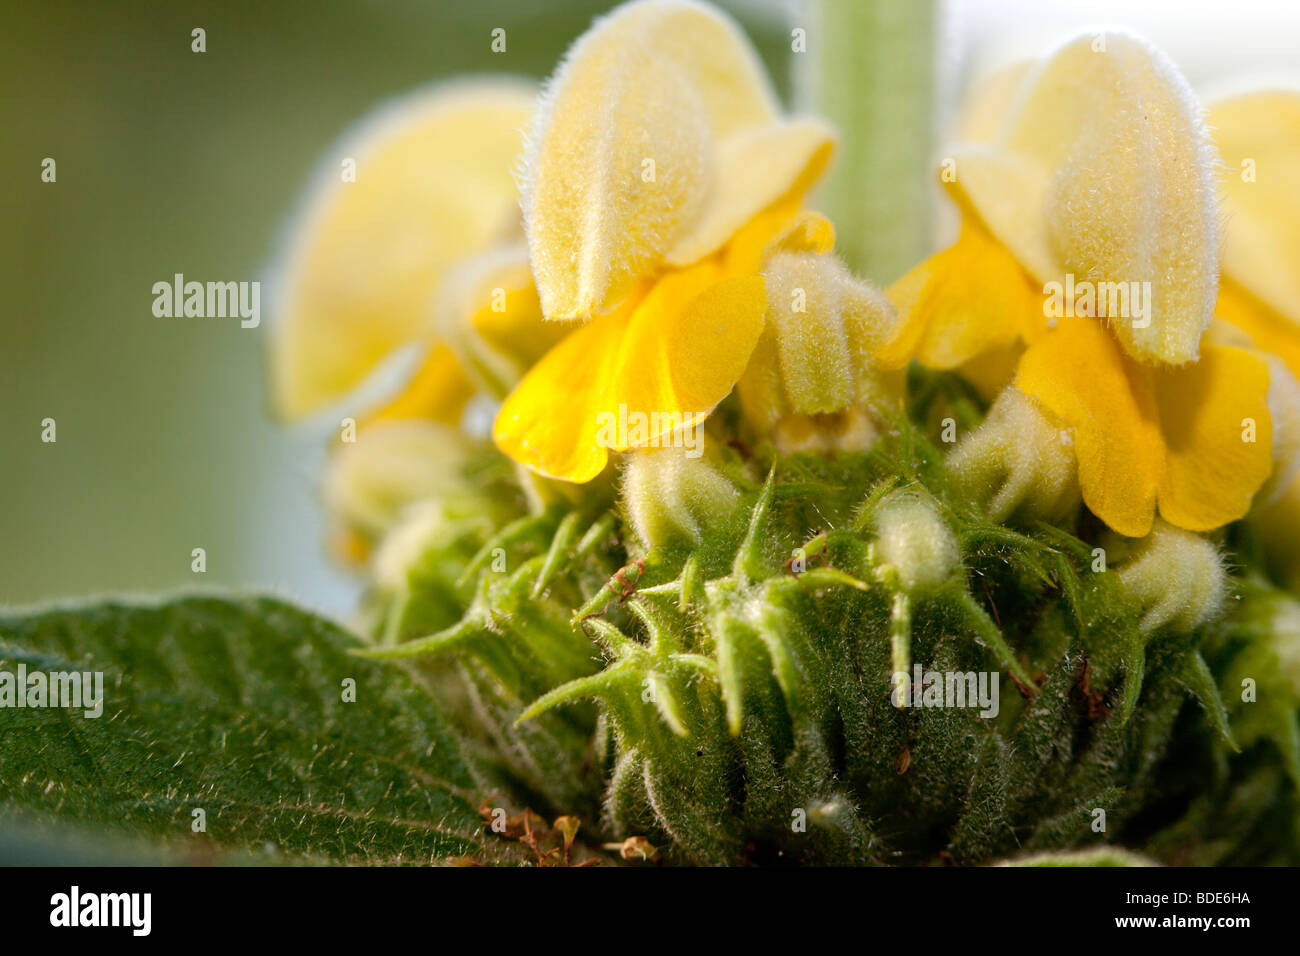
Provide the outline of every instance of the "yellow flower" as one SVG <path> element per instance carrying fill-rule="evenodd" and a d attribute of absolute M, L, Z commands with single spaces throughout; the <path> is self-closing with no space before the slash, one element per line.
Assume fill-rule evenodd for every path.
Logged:
<path fill-rule="evenodd" d="M 323 489 L 324 503 L 346 532 L 355 531 L 365 540 L 378 539 L 398 525 L 413 504 L 438 497 L 457 484 L 470 447 L 466 439 L 453 426 L 425 420 L 396 420 L 383 422 L 367 432 L 361 442 L 340 444 L 332 460 Z"/>
<path fill-rule="evenodd" d="M 1217 314 L 1249 334 L 1258 348 L 1280 356 L 1296 376 L 1300 376 L 1300 186 L 1300 91 L 1269 91 L 1232 97 L 1210 105 L 1208 120 L 1225 169 L 1223 184 L 1223 209 L 1226 226 L 1221 263 L 1222 273 Z"/>
<path fill-rule="evenodd" d="M 801 200 L 829 161 L 833 135 L 821 121 L 784 117 L 751 47 L 728 17 L 684 0 L 642 0 L 618 8 L 577 41 L 545 90 L 522 163 L 521 202 L 540 309 L 548 322 L 580 323 L 526 373 L 497 415 L 493 437 L 505 453 L 543 475 L 582 483 L 604 470 L 610 450 L 626 450 L 628 443 L 603 439 L 602 424 L 610 416 L 641 416 L 662 426 L 647 436 L 652 442 L 675 426 L 696 427 L 738 382 L 763 329 L 766 298 L 761 270 L 766 244 L 797 214 Z"/>
<path fill-rule="evenodd" d="M 958 148 L 945 159 L 945 178 L 964 218 L 958 242 L 903 277 L 889 291 L 903 319 L 899 332 L 878 357 L 887 368 L 916 358 L 931 367 L 962 370 L 991 391 L 1011 380 L 1055 424 L 1071 433 L 1083 502 L 1113 529 L 1134 538 L 1150 532 L 1156 512 L 1176 527 L 1205 531 L 1242 517 L 1272 468 L 1268 363 L 1252 350 L 1202 341 L 1216 302 L 1219 231 L 1214 152 L 1187 84 L 1163 56 L 1135 38 L 1109 34 L 1078 39 L 1028 71 L 1012 96 L 1013 77 L 986 101 L 968 129 L 992 140 Z M 999 101 L 1010 106 L 1000 124 L 991 120 Z"/>
<path fill-rule="evenodd" d="M 1226 227 L 1217 315 L 1244 333 L 1258 347 L 1290 370 L 1292 391 L 1273 403 L 1277 432 L 1292 431 L 1290 445 L 1275 452 L 1279 473 L 1273 480 L 1274 490 L 1256 516 L 1255 525 L 1277 573 L 1293 587 L 1300 587 L 1300 490 L 1295 433 L 1300 412 L 1295 383 L 1300 374 L 1300 189 L 1300 91 L 1271 90 L 1233 96 L 1211 105 L 1208 119 L 1225 168 L 1223 199 Z"/>
<path fill-rule="evenodd" d="M 897 316 L 885 296 L 866 282 L 853 276 L 841 260 L 833 255 L 834 230 L 829 221 L 815 213 L 805 213 L 770 241 L 762 259 L 767 286 L 766 324 L 737 388 L 740 410 L 759 435 L 770 437 L 781 453 L 867 449 L 875 440 L 882 410 L 901 403 L 902 375 L 878 371 L 872 355 L 891 332 Z"/>
<path fill-rule="evenodd" d="M 352 395 L 394 351 L 411 346 L 424 352 L 417 370 L 396 395 L 359 415 L 333 451 L 322 491 L 336 525 L 337 551 L 350 563 L 361 563 L 416 504 L 442 495 L 464 456 L 464 438 L 456 431 L 468 399 L 481 390 L 502 398 L 529 365 L 565 333 L 563 326 L 543 323 L 528 265 L 512 171 L 537 99 L 533 83 L 501 78 L 448 83 L 410 95 L 364 119 L 328 153 L 289 234 L 277 275 L 276 320 L 271 346 L 272 397 L 275 410 L 286 418 L 298 418 Z"/>
<path fill-rule="evenodd" d="M 397 349 L 417 343 L 429 351 L 427 362 L 401 398 L 383 417 L 424 417 L 454 422 L 475 387 L 434 332 L 430 304 L 441 281 L 457 262 L 520 234 L 512 167 L 536 102 L 533 84 L 508 78 L 450 83 L 411 94 L 367 117 L 326 155 L 290 232 L 275 276 L 275 322 L 271 350 L 272 404 L 286 418 L 300 418 L 348 395 Z"/>

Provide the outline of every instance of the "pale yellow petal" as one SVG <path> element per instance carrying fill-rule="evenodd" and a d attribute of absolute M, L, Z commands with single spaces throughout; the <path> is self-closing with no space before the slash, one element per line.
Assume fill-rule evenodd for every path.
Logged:
<path fill-rule="evenodd" d="M 776 102 L 752 47 L 729 17 L 703 5 L 681 0 L 644 0 L 620 7 L 597 23 L 574 44 L 546 90 L 525 156 L 521 184 L 523 210 L 542 307 L 548 318 L 587 317 L 607 311 L 632 291 L 694 227 L 719 184 L 719 146 L 739 129 L 768 124 L 776 118 Z"/>
<path fill-rule="evenodd" d="M 535 100 L 532 84 L 502 79 L 455 83 L 413 94 L 378 112 L 331 150 L 291 232 L 276 279 L 271 363 L 273 405 L 285 417 L 303 416 L 351 391 L 394 349 L 430 335 L 429 299 L 440 277 L 452 263 L 516 227 L 518 217 L 512 171 Z M 355 164 L 355 181 L 345 181 L 346 160 Z"/>
<path fill-rule="evenodd" d="M 956 193 L 1042 282 L 1064 281 L 1066 274 L 1093 282 L 1151 283 L 1147 315 L 1110 316 L 1113 329 L 1129 354 L 1141 360 L 1178 364 L 1195 358 L 1202 332 L 1210 320 L 1217 291 L 1218 221 L 1215 175 L 1216 156 L 1187 83 L 1164 56 L 1141 41 L 1118 33 L 1084 36 L 1063 47 L 1030 76 L 1000 143 L 956 157 Z"/>
<path fill-rule="evenodd" d="M 999 139 L 1003 128 L 1012 114 L 1017 97 L 1022 91 L 1025 80 L 1035 66 L 1034 60 L 1025 60 L 1005 66 L 976 82 L 964 100 L 959 115 L 957 134 L 959 140 L 970 143 L 991 143 Z"/>
<path fill-rule="evenodd" d="M 1222 259 L 1223 276 L 1241 285 L 1289 322 L 1300 336 L 1300 91 L 1276 90 L 1236 96 L 1214 104 L 1209 111 L 1209 123 L 1225 169 L 1223 187 L 1226 225 Z"/>
<path fill-rule="evenodd" d="M 593 45 L 599 44 L 622 51 L 638 47 L 665 61 L 671 61 L 693 88 L 711 127 L 720 140 L 740 130 L 771 121 L 779 112 L 779 103 L 756 50 L 733 18 L 717 6 L 692 0 L 634 0 L 618 7 L 594 25 L 584 37 L 591 37 Z M 565 59 L 577 59 L 581 37 Z M 598 31 L 607 31 L 598 41 L 595 37 Z"/>
<path fill-rule="evenodd" d="M 466 459 L 467 447 L 465 440 L 454 427 L 433 422 L 408 420 L 365 423 L 358 429 L 355 442 L 340 444 L 328 464 L 324 492 L 325 501 L 331 513 L 345 525 L 371 535 L 381 534 L 393 526 L 410 505 L 436 496 L 454 482 Z"/>
<path fill-rule="evenodd" d="M 666 262 L 678 266 L 689 264 L 717 250 L 758 213 L 784 197 L 803 197 L 827 168 L 834 146 L 834 131 L 823 121 L 811 117 L 777 121 L 739 131 L 721 144 L 719 152 L 719 168 L 714 186 L 697 221 L 669 252 Z"/>
<path fill-rule="evenodd" d="M 1062 267 L 1052 242 L 1045 200 L 1051 183 L 1051 170 L 1033 160 L 1007 151 L 1001 147 L 972 146 L 952 149 L 953 179 L 947 184 L 966 221 L 976 223 L 1012 253 L 1026 271 L 1040 284 L 1061 280 Z"/>

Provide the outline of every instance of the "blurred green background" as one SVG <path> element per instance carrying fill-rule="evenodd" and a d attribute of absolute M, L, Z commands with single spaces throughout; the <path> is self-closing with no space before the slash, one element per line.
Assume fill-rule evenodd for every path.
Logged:
<path fill-rule="evenodd" d="M 280 230 L 319 154 L 354 121 L 382 100 L 447 75 L 481 70 L 543 76 L 594 15 L 613 4 L 591 0 L 287 3 L 134 1 L 129 3 L 5 4 L 0 14 L 0 88 L 4 226 L 0 256 L 3 322 L 0 354 L 0 606 L 107 592 L 149 593 L 181 587 L 250 587 L 285 594 L 318 609 L 344 616 L 354 603 L 357 584 L 325 555 L 317 491 L 326 433 L 337 423 L 283 429 L 266 417 L 262 363 L 269 317 L 264 293 L 262 327 L 244 330 L 236 319 L 155 318 L 151 285 L 178 272 L 198 281 L 262 279 Z M 779 86 L 785 89 L 785 29 L 780 4 L 726 3 L 764 50 Z M 507 29 L 507 53 L 490 52 L 490 30 Z M 57 162 L 57 183 L 41 182 L 41 162 L 48 156 Z M 205 28 L 207 52 L 191 53 L 191 29 Z M 207 573 L 191 572 L 191 550 L 206 549 Z M 57 443 L 41 443 L 41 421 L 57 421 Z"/>

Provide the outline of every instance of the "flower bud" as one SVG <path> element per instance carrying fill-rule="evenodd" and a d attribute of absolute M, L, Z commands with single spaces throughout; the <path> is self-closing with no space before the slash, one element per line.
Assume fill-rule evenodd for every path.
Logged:
<path fill-rule="evenodd" d="M 873 445 L 878 435 L 877 420 L 868 410 L 860 406 L 854 406 L 838 412 L 809 415 L 794 413 L 782 417 L 772 428 L 773 440 L 782 453 L 829 453 L 835 451 L 866 451 Z"/>
<path fill-rule="evenodd" d="M 904 491 L 892 493 L 880 502 L 874 514 L 874 524 L 876 532 L 875 551 L 877 564 L 894 570 L 903 589 L 908 592 L 935 587 L 949 578 L 960 563 L 960 550 L 954 534 L 939 512 L 931 498 Z"/>
<path fill-rule="evenodd" d="M 1142 616 L 1138 626 L 1145 635 L 1167 626 L 1177 633 L 1189 632 L 1219 614 L 1228 591 L 1228 579 L 1219 550 L 1214 543 L 1199 535 L 1173 526 L 1157 518 L 1151 532 L 1136 542 L 1132 554 L 1117 570 L 1122 588 L 1128 597 L 1137 603 Z"/>
<path fill-rule="evenodd" d="M 378 537 L 393 527 L 412 503 L 432 498 L 457 483 L 468 452 L 468 441 L 455 428 L 427 420 L 386 420 L 361 425 L 354 442 L 341 443 L 329 463 L 323 492 L 327 508 L 338 522 L 367 536 Z"/>
<path fill-rule="evenodd" d="M 443 502 L 433 499 L 416 503 L 407 510 L 403 520 L 392 528 L 383 538 L 374 553 L 370 571 L 374 585 L 383 593 L 392 595 L 406 593 L 413 572 L 423 563 L 426 556 L 439 544 L 453 541 L 458 535 L 458 531 Z"/>
<path fill-rule="evenodd" d="M 765 329 L 737 388 L 742 411 L 754 428 L 771 436 L 782 452 L 867 448 L 874 440 L 877 431 L 871 417 L 874 410 L 896 402 L 901 388 L 901 376 L 876 370 L 870 356 L 890 332 L 896 316 L 885 295 L 852 275 L 837 257 L 814 252 L 781 250 L 773 252 L 766 261 L 767 308 Z"/>
<path fill-rule="evenodd" d="M 1076 461 L 1070 434 L 1051 421 L 1034 401 L 1014 386 L 1004 389 L 988 412 L 986 419 L 950 452 L 946 464 L 959 488 L 983 504 L 989 517 L 1000 523 L 1014 516 L 1023 519 L 1055 519 L 1067 515 L 1080 501 Z"/>
<path fill-rule="evenodd" d="M 623 509 L 639 540 L 647 550 L 673 539 L 701 540 L 703 527 L 709 522 L 715 522 L 728 515 L 739 499 L 739 490 L 709 462 L 699 457 L 691 457 L 691 449 L 667 447 L 656 449 L 636 449 L 625 455 L 622 479 Z"/>

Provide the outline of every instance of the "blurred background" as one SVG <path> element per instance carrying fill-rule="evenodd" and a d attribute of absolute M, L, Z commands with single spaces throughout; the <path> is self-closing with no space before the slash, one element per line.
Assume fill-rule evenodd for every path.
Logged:
<path fill-rule="evenodd" d="M 153 284 L 179 273 L 201 281 L 262 279 L 283 225 L 320 153 L 379 101 L 448 75 L 478 71 L 544 76 L 595 15 L 614 4 L 593 0 L 344 0 L 303 3 L 133 0 L 129 3 L 6 3 L 0 13 L 0 168 L 2 172 L 0 255 L 0 607 L 107 592 L 141 594 L 201 586 L 270 590 L 345 619 L 357 600 L 357 582 L 328 558 L 317 494 L 325 444 L 337 421 L 287 428 L 271 422 L 265 411 L 266 298 L 261 329 L 241 329 L 237 319 L 161 319 L 152 315 Z M 1071 33 L 1099 25 L 1124 25 L 1162 45 L 1204 95 L 1300 74 L 1300 5 L 1286 0 L 1124 0 L 1117 2 L 954 0 L 936 6 L 932 72 L 936 109 L 921 125 L 940 138 L 968 82 L 999 65 L 1042 52 Z M 790 30 L 811 15 L 803 3 L 786 0 L 723 0 L 758 45 L 783 96 L 805 87 L 791 75 Z M 492 54 L 489 33 L 497 26 L 508 30 L 507 53 Z M 206 53 L 190 52 L 193 28 L 206 30 Z M 206 549 L 206 574 L 191 571 L 191 551 Z M 43 418 L 56 420 L 57 442 L 41 442 Z M 57 162 L 57 182 L 40 181 L 45 157 Z M 942 224 L 925 242 L 942 241 Z"/>

